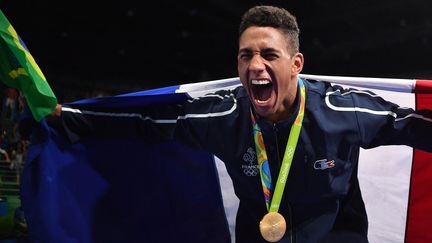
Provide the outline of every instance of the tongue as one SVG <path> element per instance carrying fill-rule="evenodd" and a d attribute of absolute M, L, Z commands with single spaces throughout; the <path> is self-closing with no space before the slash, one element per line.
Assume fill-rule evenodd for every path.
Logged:
<path fill-rule="evenodd" d="M 258 100 L 262 101 L 266 101 L 267 100 L 271 97 L 272 89 L 272 85 L 260 85 L 255 88 L 255 96 Z"/>

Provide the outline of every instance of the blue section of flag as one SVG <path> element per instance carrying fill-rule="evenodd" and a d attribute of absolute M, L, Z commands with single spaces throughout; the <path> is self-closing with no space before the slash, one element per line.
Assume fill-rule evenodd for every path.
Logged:
<path fill-rule="evenodd" d="M 84 139 L 79 143 L 71 144 L 43 120 L 33 134 L 32 141 L 21 183 L 22 202 L 29 228 L 30 238 L 35 242 L 105 242 L 230 242 L 230 236 L 223 206 L 217 173 L 212 155 L 206 152 L 192 149 L 171 141 L 157 144 L 145 144 L 141 141 L 128 139 Z M 158 90 L 156 96 L 148 92 L 137 94 L 86 100 L 75 102 L 84 108 L 88 107 L 119 108 L 132 106 L 178 102 L 187 98 L 187 94 L 164 94 Z M 164 92 L 174 92 L 171 88 Z"/>
<path fill-rule="evenodd" d="M 139 96 L 148 95 L 167 94 L 172 94 L 176 92 L 180 87 L 179 85 L 174 85 L 176 86 L 171 86 L 160 88 L 148 90 L 132 93 L 121 95 L 118 96 Z"/>
<path fill-rule="evenodd" d="M 29 51 L 23 40 L 22 41 L 21 37 L 18 36 L 19 41 L 22 47 L 27 51 Z"/>
<path fill-rule="evenodd" d="M 169 104 L 173 104 L 180 103 L 184 101 L 189 97 L 187 93 L 174 93 L 178 89 L 178 85 L 170 87 L 158 89 L 139 92 L 109 97 L 103 97 L 87 99 L 72 102 L 74 105 L 74 107 L 81 108 L 92 108 L 96 107 L 101 108 L 117 108 L 122 107 L 126 108 L 143 106 L 152 105 Z"/>

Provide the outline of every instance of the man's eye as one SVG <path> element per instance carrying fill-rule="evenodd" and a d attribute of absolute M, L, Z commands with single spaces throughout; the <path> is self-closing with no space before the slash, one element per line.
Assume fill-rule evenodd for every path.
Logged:
<path fill-rule="evenodd" d="M 239 55 L 240 59 L 242 59 L 246 60 L 251 59 L 252 55 L 247 53 L 243 53 Z"/>
<path fill-rule="evenodd" d="M 267 60 L 274 60 L 278 58 L 278 55 L 274 53 L 267 53 L 263 55 L 263 59 L 264 58 Z"/>

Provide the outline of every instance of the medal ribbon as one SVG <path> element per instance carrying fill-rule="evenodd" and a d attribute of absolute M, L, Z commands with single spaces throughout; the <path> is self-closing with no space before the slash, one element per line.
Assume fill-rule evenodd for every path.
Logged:
<path fill-rule="evenodd" d="M 270 170 L 262 133 L 261 129 L 256 121 L 256 120 L 251 110 L 251 116 L 253 128 L 253 132 L 260 175 L 266 204 L 268 212 L 278 212 L 284 189 L 288 176 L 297 144 L 301 129 L 304 115 L 306 95 L 305 88 L 303 81 L 299 78 L 298 82 L 300 89 L 300 108 L 296 118 L 291 128 L 282 163 L 272 199 L 271 200 L 272 186 L 272 182 Z"/>

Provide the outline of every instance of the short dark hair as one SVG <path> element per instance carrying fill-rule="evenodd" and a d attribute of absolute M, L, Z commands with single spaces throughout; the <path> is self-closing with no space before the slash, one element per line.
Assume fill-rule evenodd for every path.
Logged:
<path fill-rule="evenodd" d="M 265 27 L 273 27 L 280 30 L 287 35 L 291 47 L 294 52 L 299 52 L 299 36 L 300 30 L 296 21 L 296 17 L 289 12 L 285 9 L 273 6 L 260 5 L 251 8 L 243 14 L 239 28 L 239 38 L 244 31 L 248 28 L 252 26 Z"/>

